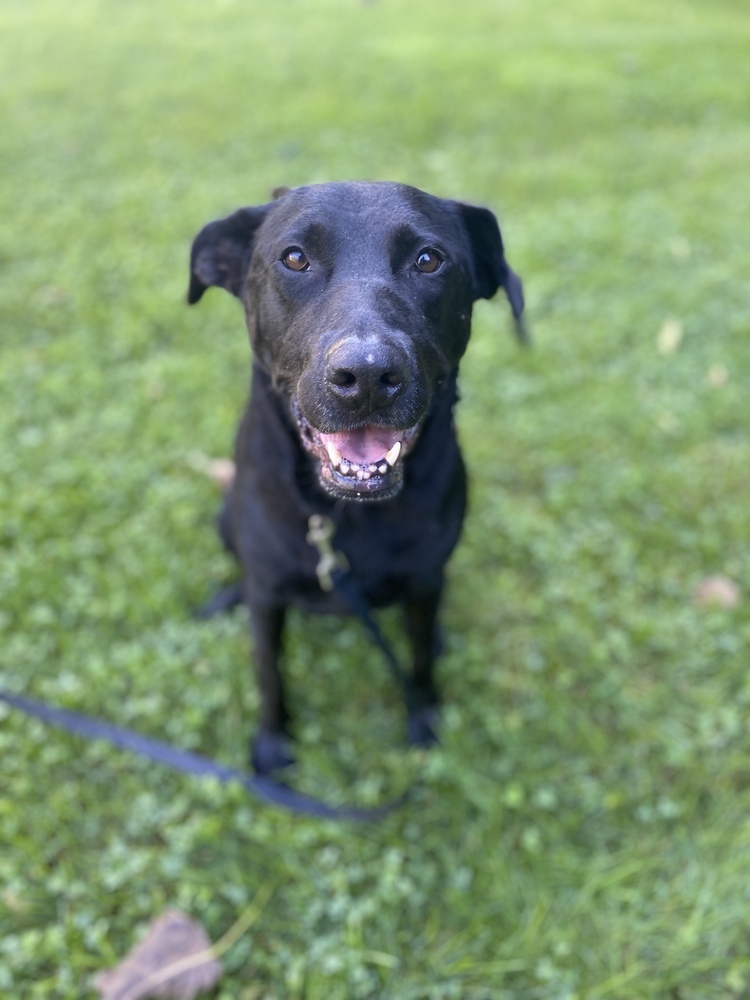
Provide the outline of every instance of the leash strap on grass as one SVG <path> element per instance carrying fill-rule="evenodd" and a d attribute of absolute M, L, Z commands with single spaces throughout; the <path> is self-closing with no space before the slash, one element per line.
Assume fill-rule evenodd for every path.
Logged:
<path fill-rule="evenodd" d="M 373 821 L 381 819 L 402 805 L 408 795 L 408 791 L 394 801 L 378 807 L 332 806 L 267 776 L 254 775 L 220 764 L 212 759 L 145 736 L 129 729 L 71 710 L 64 709 L 0 690 L 0 700 L 42 722 L 88 740 L 102 739 L 115 746 L 185 774 L 215 778 L 222 783 L 237 782 L 260 801 L 283 807 L 297 814 L 329 819 L 345 819 L 357 821 Z M 409 681 L 373 615 L 368 601 L 343 560 L 337 557 L 326 564 L 326 577 L 367 629 L 373 642 L 381 651 L 393 678 L 403 691 L 408 703 Z M 244 602 L 244 591 L 240 584 L 220 594 L 204 611 L 203 616 L 207 617 Z M 330 543 L 333 533 L 333 524 L 325 540 Z"/>
<path fill-rule="evenodd" d="M 221 764 L 200 754 L 180 749 L 130 730 L 81 713 L 56 707 L 18 695 L 0 691 L 0 700 L 45 723 L 88 740 L 103 739 L 120 749 L 128 750 L 154 762 L 189 775 L 211 777 L 223 783 L 238 782 L 251 794 L 262 802 L 280 806 L 298 814 L 327 819 L 362 821 L 375 821 L 383 818 L 403 804 L 408 792 L 392 802 L 376 807 L 333 806 L 300 792 L 267 776 L 253 775 Z"/>

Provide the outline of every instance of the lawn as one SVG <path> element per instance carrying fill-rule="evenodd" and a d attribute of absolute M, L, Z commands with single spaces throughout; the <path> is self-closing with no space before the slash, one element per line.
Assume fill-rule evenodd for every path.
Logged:
<path fill-rule="evenodd" d="M 737 1000 L 750 997 L 750 283 L 750 9 L 740 1 L 442 0 L 415 8 L 394 0 L 251 1 L 4 0 L 0 17 L 0 687 L 107 718 L 242 767 L 257 707 L 242 613 L 198 623 L 192 611 L 231 570 L 212 530 L 219 491 L 199 469 L 203 458 L 229 455 L 251 362 L 238 303 L 214 291 L 192 310 L 185 305 L 189 241 L 205 222 L 268 197 L 272 187 L 343 178 L 394 179 L 491 207 L 500 217 L 511 263 L 525 279 L 533 350 L 516 347 L 505 300 L 479 304 L 462 373 L 459 427 L 472 477 L 471 515 L 451 568 L 445 615 L 443 747 L 426 758 L 403 748 L 400 700 L 357 623 L 292 617 L 288 669 L 295 690 L 300 747 L 295 783 L 332 801 L 380 802 L 415 783 L 408 804 L 378 824 L 322 823 L 258 804 L 240 789 L 175 774 L 99 743 L 85 744 L 0 707 L 0 997 L 10 1000 L 95 1000 L 91 977 L 120 959 L 164 909 L 177 906 L 201 921 L 214 941 L 255 905 L 250 928 L 227 953 L 214 1000 Z M 736 582 L 741 598 L 733 607 L 695 601 L 696 586 L 715 574 Z"/>

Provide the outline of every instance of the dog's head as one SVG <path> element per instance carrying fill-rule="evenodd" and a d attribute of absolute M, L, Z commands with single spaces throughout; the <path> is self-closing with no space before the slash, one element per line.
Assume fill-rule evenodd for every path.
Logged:
<path fill-rule="evenodd" d="M 429 195 L 399 184 L 354 182 L 325 184 L 285 191 L 269 204 L 244 209 L 206 226 L 193 241 L 188 301 L 195 304 L 209 285 L 224 287 L 243 302 L 256 362 L 269 373 L 276 388 L 286 396 L 303 444 L 318 460 L 321 485 L 333 496 L 354 499 L 386 499 L 401 489 L 404 459 L 416 441 L 434 393 L 455 369 L 469 341 L 472 303 L 504 288 L 520 330 L 523 299 L 521 281 L 507 264 L 498 223 L 490 211 Z"/>

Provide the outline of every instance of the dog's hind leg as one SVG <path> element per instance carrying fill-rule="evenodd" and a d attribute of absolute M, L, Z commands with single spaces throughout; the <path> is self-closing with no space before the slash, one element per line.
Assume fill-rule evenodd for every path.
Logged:
<path fill-rule="evenodd" d="M 239 558 L 237 550 L 234 541 L 232 530 L 232 490 L 231 486 L 224 497 L 222 505 L 216 519 L 216 525 L 218 533 L 226 550 L 237 558 Z"/>
<path fill-rule="evenodd" d="M 225 613 L 245 602 L 245 593 L 244 582 L 240 580 L 229 584 L 218 591 L 201 606 L 195 613 L 196 617 L 200 619 L 207 619 Z M 227 493 L 216 520 L 218 533 L 227 552 L 238 558 L 231 531 L 231 488 Z"/>
<path fill-rule="evenodd" d="M 254 642 L 254 659 L 260 697 L 260 721 L 259 730 L 252 742 L 250 758 L 253 767 L 258 774 L 267 774 L 294 763 L 289 744 L 290 740 L 287 730 L 288 716 L 280 667 L 282 648 L 282 636 L 285 614 L 285 607 L 260 605 L 252 601 L 249 608 Z"/>
<path fill-rule="evenodd" d="M 439 698 L 434 683 L 434 664 L 440 648 L 437 616 L 439 608 L 442 588 L 438 588 L 406 601 L 405 606 L 407 629 L 413 651 L 413 673 L 406 693 L 407 723 L 408 740 L 411 745 L 426 747 L 438 743 L 437 731 Z"/>
<path fill-rule="evenodd" d="M 243 581 L 238 581 L 220 589 L 194 613 L 198 619 L 207 619 L 227 612 L 245 602 L 245 591 Z"/>

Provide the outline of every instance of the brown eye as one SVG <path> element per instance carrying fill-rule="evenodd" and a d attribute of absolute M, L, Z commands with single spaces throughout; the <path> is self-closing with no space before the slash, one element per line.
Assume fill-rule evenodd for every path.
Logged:
<path fill-rule="evenodd" d="M 291 247 L 285 250 L 281 258 L 282 262 L 286 268 L 295 271 L 305 271 L 309 269 L 310 263 L 302 250 L 298 247 Z"/>
<path fill-rule="evenodd" d="M 425 248 L 421 250 L 416 259 L 416 265 L 417 269 L 425 273 L 432 273 L 438 270 L 443 262 L 443 258 L 435 248 Z"/>

